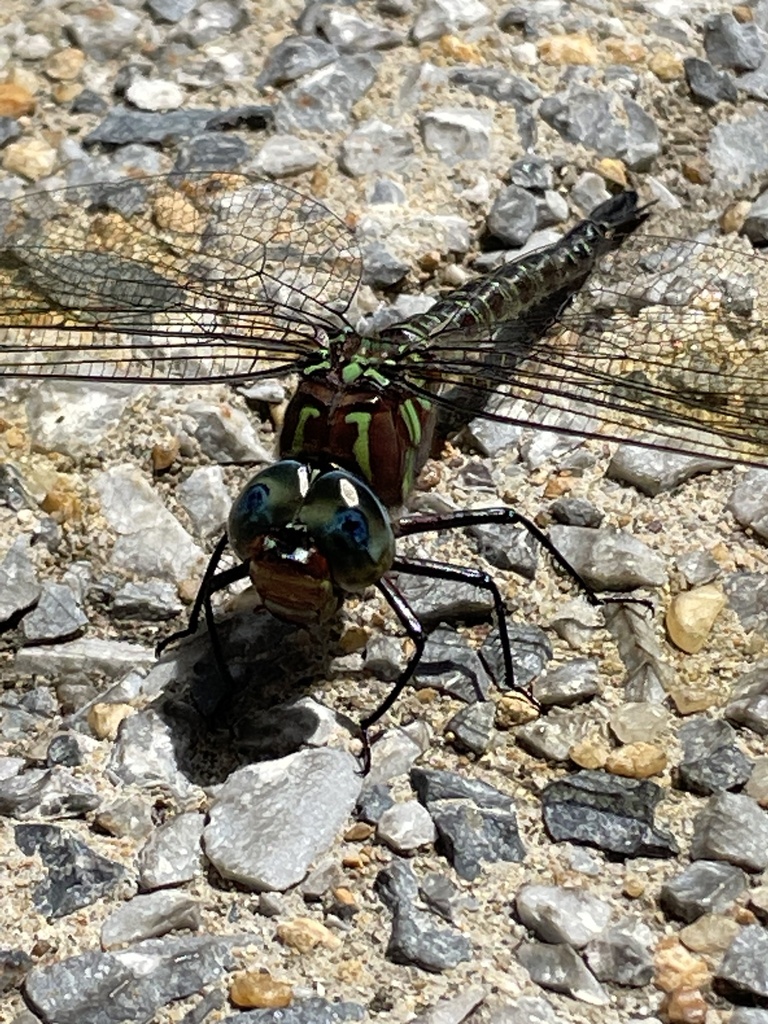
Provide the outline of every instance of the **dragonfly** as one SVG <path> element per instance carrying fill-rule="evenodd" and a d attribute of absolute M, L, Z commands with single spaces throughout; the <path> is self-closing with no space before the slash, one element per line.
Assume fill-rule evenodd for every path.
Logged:
<path fill-rule="evenodd" d="M 349 226 L 321 202 L 283 185 L 244 174 L 202 173 L 101 183 L 26 196 L 0 204 L 0 376 L 163 383 L 244 382 L 294 373 L 299 381 L 281 429 L 278 461 L 252 477 L 235 501 L 205 574 L 187 627 L 158 646 L 195 632 L 204 615 L 218 664 L 223 663 L 211 597 L 234 580 L 250 578 L 268 612 L 302 626 L 332 619 L 346 597 L 376 586 L 413 642 L 414 652 L 384 700 L 359 723 L 367 751 L 369 729 L 390 709 L 412 677 L 424 650 L 427 632 L 396 584 L 398 572 L 473 583 L 491 594 L 507 683 L 515 685 L 502 593 L 491 575 L 480 569 L 397 555 L 397 540 L 420 533 L 494 523 L 523 524 L 595 604 L 601 600 L 534 524 L 509 506 L 434 514 L 402 514 L 420 471 L 431 451 L 439 414 L 486 418 L 712 456 L 727 463 L 765 464 L 768 451 L 768 321 L 762 256 L 693 240 L 647 238 L 640 229 L 653 211 L 631 190 L 608 199 L 556 243 L 513 259 L 439 298 L 429 310 L 369 335 L 352 320 L 353 300 L 363 272 L 361 256 Z M 218 570 L 228 544 L 239 560 L 232 569 Z"/>

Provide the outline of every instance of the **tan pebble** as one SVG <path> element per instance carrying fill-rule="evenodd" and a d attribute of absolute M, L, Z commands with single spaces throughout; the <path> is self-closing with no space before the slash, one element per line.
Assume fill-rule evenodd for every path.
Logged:
<path fill-rule="evenodd" d="M 573 745 L 569 752 L 570 759 L 580 767 L 586 769 L 600 769 L 604 767 L 611 751 L 608 745 L 598 739 L 588 738 Z"/>
<path fill-rule="evenodd" d="M 352 853 L 343 857 L 342 862 L 342 866 L 347 869 L 357 870 L 364 868 L 368 862 L 368 858 L 361 856 L 360 854 Z"/>
<path fill-rule="evenodd" d="M 745 792 L 759 803 L 764 808 L 768 807 L 768 757 L 763 756 L 756 759 L 752 772 L 745 788 Z"/>
<path fill-rule="evenodd" d="M 26 435 L 19 427 L 11 426 L 3 432 L 3 438 L 6 445 L 12 449 L 24 447 L 26 443 Z"/>
<path fill-rule="evenodd" d="M 233 978 L 229 991 L 230 999 L 236 1006 L 246 1008 L 282 1008 L 290 1005 L 293 997 L 292 988 L 288 983 L 275 980 L 268 974 L 256 970 L 239 972 Z"/>
<path fill-rule="evenodd" d="M 154 220 L 161 229 L 177 231 L 183 234 L 199 234 L 203 226 L 202 215 L 192 202 L 178 193 L 171 195 L 163 195 L 156 198 L 153 205 L 153 212 Z"/>
<path fill-rule="evenodd" d="M 15 118 L 34 112 L 36 103 L 35 98 L 28 89 L 21 85 L 10 82 L 0 83 L 0 115 Z"/>
<path fill-rule="evenodd" d="M 552 36 L 538 43 L 538 51 L 540 59 L 548 64 L 557 65 L 596 65 L 599 59 L 597 49 L 587 35 L 579 33 Z"/>
<path fill-rule="evenodd" d="M 649 69 L 660 81 L 667 82 L 679 80 L 684 77 L 684 67 L 682 59 L 679 55 L 664 49 L 661 49 L 652 54 L 648 62 Z"/>
<path fill-rule="evenodd" d="M 479 64 L 484 62 L 480 51 L 477 46 L 468 43 L 456 36 L 448 34 L 441 37 L 439 41 L 439 48 L 442 54 L 449 58 L 457 60 L 462 62 Z"/>
<path fill-rule="evenodd" d="M 643 742 L 637 742 L 625 745 L 612 752 L 607 759 L 605 765 L 607 771 L 623 777 L 641 779 L 660 774 L 666 768 L 667 760 L 664 750 L 654 744 Z"/>
<path fill-rule="evenodd" d="M 630 875 L 625 878 L 622 889 L 623 894 L 629 898 L 634 899 L 640 898 L 646 892 L 646 883 L 641 877 L 634 875 Z"/>
<path fill-rule="evenodd" d="M 45 64 L 45 72 L 51 78 L 58 81 L 72 81 L 79 76 L 85 61 L 85 55 L 80 49 L 70 47 L 58 51 L 50 56 Z"/>
<path fill-rule="evenodd" d="M 501 697 L 496 703 L 495 724 L 498 729 L 502 730 L 533 721 L 538 717 L 539 713 L 533 704 L 520 695 L 514 696 L 510 694 Z"/>
<path fill-rule="evenodd" d="M 177 587 L 180 599 L 185 603 L 192 603 L 196 598 L 200 585 L 200 578 L 187 578 L 179 583 Z"/>
<path fill-rule="evenodd" d="M 151 454 L 152 467 L 155 473 L 159 473 L 169 469 L 179 455 L 180 445 L 178 438 L 174 437 L 165 442 L 155 444 L 152 449 Z"/>
<path fill-rule="evenodd" d="M 682 988 L 697 988 L 705 984 L 710 976 L 709 968 L 701 958 L 688 951 L 676 937 L 667 937 L 659 943 L 654 954 L 655 984 L 665 992 L 670 992 Z"/>
<path fill-rule="evenodd" d="M 679 938 L 689 950 L 699 953 L 710 954 L 722 953 L 731 943 L 740 930 L 739 924 L 731 918 L 718 914 L 704 914 L 693 923 L 682 928 L 679 933 Z"/>
<path fill-rule="evenodd" d="M 310 918 L 296 918 L 277 927 L 278 938 L 286 945 L 302 953 L 307 953 L 319 945 L 332 950 L 339 948 L 342 943 L 339 937 L 322 923 Z"/>
<path fill-rule="evenodd" d="M 744 926 L 759 923 L 764 923 L 764 916 L 760 921 L 753 911 L 745 907 L 736 907 L 734 913 L 734 920 L 740 925 Z"/>
<path fill-rule="evenodd" d="M 365 822 L 357 822 L 346 831 L 343 836 L 344 840 L 349 842 L 362 841 L 369 839 L 375 833 L 375 827 Z"/>
<path fill-rule="evenodd" d="M 754 20 L 754 12 L 751 7 L 745 4 L 740 4 L 732 6 L 731 12 L 736 20 L 741 23 L 747 23 Z"/>
<path fill-rule="evenodd" d="M 668 694 L 680 715 L 692 714 L 719 706 L 721 702 L 721 695 L 719 691 L 717 681 L 710 681 L 701 678 L 694 684 L 677 684 L 669 689 Z"/>
<path fill-rule="evenodd" d="M 341 904 L 348 906 L 356 906 L 356 902 L 354 894 L 351 890 L 346 887 L 340 886 L 333 889 L 332 893 L 335 899 Z"/>
<path fill-rule="evenodd" d="M 762 884 L 749 891 L 749 909 L 760 918 L 763 922 L 768 921 L 768 884 Z"/>
<path fill-rule="evenodd" d="M 366 969 L 366 965 L 359 959 L 349 959 L 341 962 L 336 969 L 336 976 L 339 981 L 346 984 L 358 984 L 365 983 L 368 979 L 368 973 Z"/>
<path fill-rule="evenodd" d="M 71 103 L 78 97 L 83 90 L 83 86 L 79 83 L 75 82 L 69 83 L 60 83 L 54 86 L 52 90 L 52 95 L 55 102 L 61 106 Z"/>
<path fill-rule="evenodd" d="M 626 168 L 622 160 L 614 158 L 603 158 L 596 163 L 595 169 L 600 176 L 605 180 L 619 185 L 624 188 L 628 186 L 628 182 Z"/>
<path fill-rule="evenodd" d="M 70 491 L 55 488 L 48 491 L 41 503 L 41 508 L 47 513 L 55 517 L 58 522 L 79 520 L 82 516 L 82 505 L 78 497 Z"/>
<path fill-rule="evenodd" d="M 549 477 L 546 483 L 543 494 L 544 498 L 553 499 L 569 493 L 572 491 L 574 484 L 574 478 L 568 473 L 556 473 Z"/>
<path fill-rule="evenodd" d="M 87 719 L 89 727 L 96 738 L 114 740 L 117 734 L 120 723 L 125 719 L 135 713 L 135 709 L 131 705 L 123 703 L 95 703 L 88 711 Z"/>
<path fill-rule="evenodd" d="M 37 181 L 51 174 L 56 166 L 57 158 L 56 151 L 43 140 L 31 138 L 18 141 L 9 145 L 4 148 L 2 165 L 5 170 L 18 174 L 32 181 Z"/>
<path fill-rule="evenodd" d="M 682 988 L 669 993 L 663 1001 L 661 1009 L 663 1019 L 671 1024 L 704 1024 L 707 1015 L 708 1005 L 699 989 Z"/>
<path fill-rule="evenodd" d="M 751 205 L 748 201 L 738 201 L 728 205 L 721 215 L 719 222 L 720 227 L 723 232 L 727 234 L 736 233 L 740 232 L 749 213 Z"/>
<path fill-rule="evenodd" d="M 683 175 L 689 182 L 696 184 L 707 184 L 711 181 L 712 175 L 712 170 L 707 160 L 702 156 L 696 156 L 684 160 L 681 167 Z"/>
<path fill-rule="evenodd" d="M 604 42 L 604 46 L 612 63 L 619 64 L 634 64 L 645 60 L 647 52 L 646 48 L 640 41 L 615 37 L 607 37 Z"/>
<path fill-rule="evenodd" d="M 370 634 L 368 630 L 361 626 L 351 626 L 345 629 L 340 639 L 339 644 L 342 650 L 345 654 L 354 653 L 365 648 L 370 639 Z"/>
<path fill-rule="evenodd" d="M 666 616 L 666 625 L 670 638 L 677 647 L 687 653 L 696 653 L 704 647 L 715 622 L 725 605 L 725 598 L 720 588 L 714 584 L 708 584 L 677 595 L 669 606 Z"/>

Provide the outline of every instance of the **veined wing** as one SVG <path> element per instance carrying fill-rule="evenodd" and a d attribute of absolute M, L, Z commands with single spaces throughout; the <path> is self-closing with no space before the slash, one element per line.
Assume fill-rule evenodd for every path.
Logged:
<path fill-rule="evenodd" d="M 740 246 L 637 235 L 625 240 L 620 249 L 603 257 L 582 289 L 570 299 L 556 291 L 522 315 L 514 302 L 505 310 L 503 296 L 495 304 L 496 317 L 487 303 L 470 310 L 460 290 L 439 300 L 448 315 L 407 354 L 402 353 L 391 376 L 414 391 L 441 389 L 443 402 L 454 404 L 450 386 L 469 399 L 472 410 L 493 419 L 606 438 L 762 465 L 768 464 L 768 260 L 742 240 Z M 505 288 L 503 279 L 491 287 Z"/>
<path fill-rule="evenodd" d="M 328 333 L 336 330 L 358 285 L 361 264 L 347 227 L 322 204 L 282 185 L 241 174 L 205 173 L 118 181 L 32 194 L 0 204 L 0 374 L 35 377 L 88 378 L 140 381 L 241 380 L 293 369 L 325 347 Z"/>

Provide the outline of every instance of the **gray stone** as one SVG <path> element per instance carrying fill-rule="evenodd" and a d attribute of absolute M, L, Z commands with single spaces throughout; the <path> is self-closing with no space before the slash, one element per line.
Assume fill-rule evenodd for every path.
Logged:
<path fill-rule="evenodd" d="M 726 71 L 717 71 L 709 61 L 696 57 L 686 57 L 683 62 L 687 83 L 692 94 L 699 102 L 708 107 L 723 101 L 734 103 L 738 95 L 736 85 L 731 75 Z"/>
<path fill-rule="evenodd" d="M 667 577 L 663 559 L 640 540 L 623 531 L 603 528 L 597 530 L 581 527 L 573 527 L 555 524 L 549 529 L 549 538 L 558 551 L 590 586 L 597 590 L 622 591 L 644 586 L 659 587 L 666 583 Z"/>
<path fill-rule="evenodd" d="M 567 141 L 582 144 L 595 151 L 599 156 L 622 159 L 632 170 L 647 170 L 660 151 L 660 134 L 655 122 L 633 99 L 605 90 L 599 90 L 580 85 L 575 85 L 543 100 L 540 107 L 540 116 Z"/>
<path fill-rule="evenodd" d="M 103 922 L 100 934 L 102 949 L 109 950 L 140 940 L 164 935 L 173 930 L 180 929 L 199 930 L 202 920 L 200 906 L 197 901 L 185 893 L 170 891 L 160 891 L 136 896 L 113 911 Z"/>
<path fill-rule="evenodd" d="M 377 64 L 373 57 L 361 54 L 341 57 L 332 63 L 307 75 L 280 95 L 275 112 L 275 123 L 279 131 L 290 133 L 297 131 L 322 132 L 331 132 L 345 129 L 354 104 L 365 95 L 375 81 Z"/>
<path fill-rule="evenodd" d="M 275 178 L 287 177 L 312 171 L 320 162 L 324 154 L 316 145 L 289 134 L 281 134 L 270 137 L 261 147 L 253 163 L 253 169 L 257 172 Z"/>
<path fill-rule="evenodd" d="M 496 733 L 494 727 L 496 708 L 494 701 L 480 701 L 461 709 L 449 719 L 445 726 L 445 733 L 450 736 L 453 744 L 461 750 L 465 750 L 480 756 L 490 750 Z"/>
<path fill-rule="evenodd" d="M 263 89 L 267 86 L 279 86 L 298 79 L 335 61 L 339 55 L 337 48 L 320 37 L 312 36 L 289 36 L 281 41 L 269 51 L 263 70 L 256 81 L 257 87 Z"/>
<path fill-rule="evenodd" d="M 768 814 L 751 798 L 745 795 L 728 793 L 721 793 L 709 800 L 705 808 L 696 817 L 694 823 L 694 833 L 691 845 L 691 855 L 692 859 L 722 860 L 751 872 L 761 871 L 768 867 Z"/>
<path fill-rule="evenodd" d="M 768 111 L 759 110 L 749 116 L 718 124 L 711 130 L 706 155 L 708 165 L 714 169 L 716 183 L 727 183 L 727 187 L 732 190 L 745 186 L 752 180 L 758 180 L 768 169 L 768 149 L 762 144 L 768 130 Z"/>
<path fill-rule="evenodd" d="M 768 470 L 760 469 L 754 469 L 749 471 L 735 488 L 729 501 L 728 507 L 740 525 L 751 530 L 764 540 L 768 540 Z"/>
<path fill-rule="evenodd" d="M 522 246 L 527 240 L 537 226 L 537 213 L 536 200 L 531 193 L 517 185 L 511 184 L 496 197 L 487 218 L 487 229 L 491 234 L 505 245 L 513 248 Z"/>
<path fill-rule="evenodd" d="M 81 816 L 99 806 L 100 798 L 89 781 L 80 778 L 66 768 L 55 766 L 49 769 L 31 768 L 0 780 L 0 815 L 16 818 L 21 820 L 43 818 L 56 819 Z"/>
<path fill-rule="evenodd" d="M 19 536 L 13 542 L 0 566 L 0 623 L 5 623 L 17 614 L 33 606 L 39 598 L 43 588 L 38 580 L 33 564 L 29 556 L 30 540 L 25 536 Z"/>
<path fill-rule="evenodd" d="M 670 879 L 662 885 L 659 896 L 659 903 L 666 914 L 689 924 L 705 914 L 726 912 L 747 888 L 747 877 L 743 870 L 730 864 L 717 861 L 700 860 L 689 865 L 679 874 Z"/>
<path fill-rule="evenodd" d="M 200 537 L 209 537 L 221 534 L 225 528 L 232 502 L 231 496 L 224 482 L 222 469 L 218 465 L 196 468 L 178 487 L 176 493 L 181 504 L 190 517 L 195 534 Z"/>
<path fill-rule="evenodd" d="M 202 855 L 201 842 L 204 824 L 204 816 L 197 812 L 188 812 L 175 815 L 154 830 L 138 853 L 137 862 L 140 886 L 146 891 L 189 882 L 199 876 L 202 870 Z"/>
<path fill-rule="evenodd" d="M 678 735 L 683 747 L 683 757 L 677 769 L 678 780 L 680 787 L 701 795 L 709 795 L 720 791 L 741 788 L 748 780 L 754 763 L 736 746 L 734 730 L 723 720 L 710 721 L 695 718 L 681 724 Z"/>
<path fill-rule="evenodd" d="M 643 987 L 651 982 L 654 975 L 654 965 L 652 953 L 655 947 L 655 937 L 650 928 L 639 920 L 625 920 L 608 929 L 589 944 L 585 952 L 587 964 L 599 981 L 637 988 Z"/>
<path fill-rule="evenodd" d="M 104 640 L 96 638 L 84 638 L 61 644 L 23 648 L 17 653 L 14 663 L 17 672 L 27 675 L 41 674 L 46 676 L 79 677 L 85 672 L 117 677 L 135 668 L 151 668 L 155 662 L 154 652 L 148 648 L 129 642 Z"/>
<path fill-rule="evenodd" d="M 400 803 L 396 803 L 382 812 L 377 824 L 377 837 L 398 853 L 407 853 L 434 842 L 436 835 L 435 826 L 427 810 L 414 799 Z"/>
<path fill-rule="evenodd" d="M 543 706 L 552 706 L 569 707 L 583 702 L 599 693 L 599 669 L 596 662 L 589 658 L 576 658 L 554 668 L 549 669 L 535 681 L 532 689 L 535 699 Z"/>
<path fill-rule="evenodd" d="M 517 953 L 517 957 L 522 966 L 528 971 L 533 981 L 546 990 L 564 993 L 577 1000 L 596 1006 L 603 1006 L 609 1003 L 609 996 L 575 951 L 570 946 L 563 944 L 553 945 L 535 942 L 522 944 Z"/>
<path fill-rule="evenodd" d="M 431 110 L 422 114 L 419 120 L 419 127 L 424 147 L 430 152 L 434 153 L 446 164 L 450 166 L 470 160 L 486 160 L 490 153 L 490 137 L 493 120 L 491 114 L 472 108 L 445 108 Z"/>
<path fill-rule="evenodd" d="M 186 936 L 182 938 L 147 939 L 122 951 L 105 953 L 93 951 L 62 959 L 50 965 L 35 967 L 27 977 L 24 994 L 36 1012 L 46 1020 L 64 1024 L 81 1024 L 85 1021 L 103 1019 L 104 1006 L 109 1005 L 111 1020 L 143 1022 L 151 1020 L 165 1003 L 191 995 L 216 982 L 238 965 L 234 949 L 245 941 L 245 936 L 214 938 L 208 936 Z"/>
<path fill-rule="evenodd" d="M 157 578 L 178 582 L 185 580 L 198 571 L 202 574 L 205 560 L 204 554 L 177 520 L 165 507 L 159 497 L 146 480 L 133 466 L 117 466 L 98 475 L 92 484 L 101 502 L 103 515 L 118 536 L 111 557 L 111 568 L 143 577 Z"/>
<path fill-rule="evenodd" d="M 606 471 L 608 478 L 631 484 L 644 493 L 652 496 L 672 490 L 694 476 L 700 474 L 728 467 L 726 462 L 717 459 L 646 448 L 636 445 L 622 444 L 616 450 Z"/>
<path fill-rule="evenodd" d="M 46 877 L 33 888 L 32 897 L 36 909 L 46 917 L 55 919 L 67 915 L 92 904 L 116 888 L 126 877 L 126 869 L 119 863 L 98 855 L 85 844 L 56 826 L 39 824 L 25 824 L 16 826 L 15 837 L 18 847 L 28 856 L 39 854 L 47 873 Z"/>
<path fill-rule="evenodd" d="M 743 234 L 756 246 L 764 246 L 768 241 L 768 190 L 762 193 L 754 202 L 748 212 L 742 230 Z"/>
<path fill-rule="evenodd" d="M 749 71 L 759 67 L 766 53 L 765 45 L 761 38 L 758 26 L 751 22 L 739 23 L 730 12 L 713 15 L 706 21 L 704 35 L 704 46 L 708 59 L 718 65 L 740 71 Z"/>
<path fill-rule="evenodd" d="M 437 926 L 433 915 L 417 908 L 418 883 L 409 864 L 401 859 L 395 859 L 391 864 L 380 872 L 376 879 L 375 888 L 381 900 L 393 914 L 392 928 L 387 947 L 387 957 L 395 963 L 412 964 L 431 972 L 439 972 L 456 967 L 461 962 L 471 958 L 471 942 L 455 928 Z"/>
<path fill-rule="evenodd" d="M 765 929 L 758 925 L 749 925 L 742 928 L 726 951 L 713 979 L 713 987 L 718 994 L 725 996 L 734 1002 L 750 1002 L 765 1005 L 768 1000 L 768 934 Z"/>
<path fill-rule="evenodd" d="M 418 44 L 489 21 L 491 16 L 489 8 L 479 0 L 428 0 L 421 7 L 411 30 L 412 39 Z"/>
<path fill-rule="evenodd" d="M 663 789 L 647 780 L 634 780 L 588 770 L 581 771 L 547 785 L 543 792 L 543 819 L 549 835 L 556 841 L 569 841 L 598 847 L 607 853 L 622 857 L 650 856 L 655 857 L 670 857 L 680 851 L 671 833 L 655 826 L 653 820 L 655 807 L 663 797 Z"/>
<path fill-rule="evenodd" d="M 413 144 L 409 135 L 405 130 L 395 127 L 377 119 L 373 119 L 364 123 L 356 130 L 348 135 L 342 143 L 339 158 L 340 168 L 354 177 L 391 171 L 403 171 L 414 152 Z"/>
<path fill-rule="evenodd" d="M 37 606 L 22 620 L 22 630 L 26 639 L 32 642 L 44 642 L 54 640 L 64 640 L 76 634 L 88 623 L 88 619 L 75 595 L 68 585 L 57 583 L 47 583 L 43 586 Z"/>
<path fill-rule="evenodd" d="M 209 811 L 209 822 L 204 831 L 205 853 L 220 874 L 254 890 L 284 890 L 301 881 L 312 863 L 326 850 L 350 815 L 362 786 L 355 761 L 349 754 L 329 749 L 309 749 L 274 761 L 245 767 L 235 771 L 217 793 Z"/>
<path fill-rule="evenodd" d="M 190 784 L 180 770 L 177 761 L 177 749 L 172 728 L 155 710 L 148 708 L 126 718 L 121 721 L 109 761 L 109 770 L 126 784 L 134 784 L 145 787 L 166 786 L 172 792 L 182 796 L 189 792 Z"/>
<path fill-rule="evenodd" d="M 175 617 L 182 612 L 183 606 L 178 597 L 178 589 L 172 584 L 161 581 L 149 580 L 144 582 L 128 583 L 115 592 L 112 604 L 112 613 L 115 619 L 141 621 L 160 621 Z"/>
<path fill-rule="evenodd" d="M 541 941 L 549 943 L 565 943 L 576 948 L 581 948 L 604 932 L 612 914 L 609 904 L 580 889 L 554 885 L 525 884 L 518 890 L 515 900 L 515 906 L 519 920 Z"/>

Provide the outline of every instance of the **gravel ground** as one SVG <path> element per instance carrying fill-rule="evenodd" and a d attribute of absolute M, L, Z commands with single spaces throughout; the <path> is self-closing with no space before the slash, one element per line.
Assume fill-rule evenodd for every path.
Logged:
<path fill-rule="evenodd" d="M 632 485 L 607 440 L 509 434 L 477 422 L 426 465 L 410 507 L 417 511 L 508 503 L 546 527 L 565 515 L 566 533 L 581 522 L 573 506 L 558 514 L 556 499 L 585 499 L 603 537 L 630 536 L 644 546 L 597 553 L 562 533 L 563 551 L 601 586 L 626 587 L 632 566 L 655 613 L 613 611 L 608 626 L 536 549 L 523 545 L 522 574 L 511 571 L 508 535 L 419 537 L 403 551 L 491 570 L 507 603 L 518 679 L 531 658 L 542 717 L 531 722 L 515 693 L 491 685 L 475 653 L 493 645 L 488 604 L 443 585 L 405 591 L 428 620 L 447 619 L 418 679 L 385 719 L 364 794 L 349 726 L 382 700 L 409 647 L 380 595 L 351 600 L 328 630 L 294 630 L 248 610 L 249 592 L 221 598 L 222 642 L 235 680 L 249 683 L 224 724 L 208 725 L 197 709 L 218 685 L 205 635 L 154 661 L 153 643 L 182 625 L 233 495 L 274 450 L 286 382 L 262 382 L 256 392 L 216 385 L 40 385 L 12 380 L 0 386 L 0 606 L 9 622 L 0 637 L 0 853 L 0 1021 L 373 1021 L 490 1024 L 515 1022 L 768 1021 L 765 871 L 768 866 L 766 710 L 766 472 L 680 463 L 644 450 L 645 489 Z M 321 200 L 358 233 L 369 274 L 357 297 L 357 313 L 373 313 L 384 295 L 404 314 L 493 261 L 483 242 L 488 215 L 522 157 L 542 158 L 493 229 L 512 248 L 536 232 L 562 232 L 627 183 L 658 203 L 647 231 L 729 245 L 728 269 L 768 280 L 744 233 L 765 244 L 768 164 L 768 6 L 636 3 L 428 4 L 292 5 L 230 0 L 31 4 L 6 0 L 0 13 L 0 196 L 181 169 L 262 172 Z M 670 642 L 664 623 L 669 612 L 703 635 L 702 649 L 688 654 Z M 668 886 L 693 864 L 703 871 L 676 902 Z M 593 794 L 588 805 L 552 786 L 577 779 Z M 689 612 L 674 600 L 686 592 L 699 599 Z M 459 793 L 460 780 L 494 788 Z M 298 712 L 275 707 L 303 695 Z"/>

